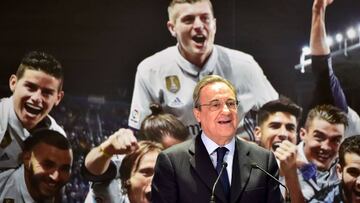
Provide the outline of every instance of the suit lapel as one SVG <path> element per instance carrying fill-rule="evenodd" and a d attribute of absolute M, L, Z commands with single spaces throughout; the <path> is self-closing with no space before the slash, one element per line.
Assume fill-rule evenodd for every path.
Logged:
<path fill-rule="evenodd" d="M 235 151 L 234 155 L 233 168 L 232 174 L 231 193 L 230 202 L 237 202 L 238 198 L 241 198 L 242 193 L 243 194 L 249 180 L 251 173 L 251 160 L 248 158 L 249 150 L 248 146 L 241 142 L 244 142 L 237 139 L 236 140 Z"/>
<path fill-rule="evenodd" d="M 196 173 L 200 178 L 202 181 L 210 191 L 211 195 L 212 188 L 214 183 L 217 177 L 217 174 L 215 169 L 212 163 L 209 155 L 201 139 L 201 135 L 198 135 L 194 140 L 194 142 L 190 145 L 189 149 L 190 157 L 190 164 Z M 226 202 L 226 200 L 224 192 L 221 186 L 221 185 L 219 181 L 215 189 L 215 196 L 223 202 Z M 210 199 L 210 195 L 209 196 L 209 201 Z"/>

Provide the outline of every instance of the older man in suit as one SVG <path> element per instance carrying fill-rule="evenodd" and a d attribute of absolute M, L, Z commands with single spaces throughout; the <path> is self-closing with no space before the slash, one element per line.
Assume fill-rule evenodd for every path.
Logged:
<path fill-rule="evenodd" d="M 255 164 L 264 169 L 277 178 L 278 176 L 278 169 L 274 155 L 270 152 L 250 143 L 245 142 L 236 138 L 235 135 L 239 120 L 237 111 L 238 101 L 235 87 L 228 81 L 219 76 L 214 75 L 210 75 L 203 78 L 196 86 L 193 93 L 194 105 L 193 112 L 197 120 L 201 125 L 203 131 L 198 136 L 193 139 L 172 147 L 159 154 L 157 161 L 152 186 L 152 192 L 153 202 L 159 203 L 166 202 L 209 202 L 211 199 L 213 186 L 220 173 L 219 183 L 215 186 L 214 199 L 217 202 L 250 202 L 254 203 L 259 202 L 274 202 L 278 203 L 283 201 L 279 188 L 278 183 L 258 169 L 253 167 Z M 225 169 L 221 174 L 221 169 Z"/>

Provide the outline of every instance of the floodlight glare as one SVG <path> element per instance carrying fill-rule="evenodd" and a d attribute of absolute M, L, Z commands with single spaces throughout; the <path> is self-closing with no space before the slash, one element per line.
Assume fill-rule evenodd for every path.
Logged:
<path fill-rule="evenodd" d="M 350 28 L 346 31 L 348 32 L 346 33 L 348 38 L 350 39 L 354 39 L 356 36 L 356 32 L 354 28 Z"/>
<path fill-rule="evenodd" d="M 331 36 L 327 36 L 326 38 L 326 42 L 329 47 L 331 47 L 334 43 L 333 38 Z"/>
<path fill-rule="evenodd" d="M 339 33 L 338 34 L 337 33 L 335 37 L 337 42 L 342 42 L 343 38 L 343 35 Z"/>
<path fill-rule="evenodd" d="M 304 46 L 302 49 L 302 53 L 305 55 L 309 55 L 311 52 L 310 48 L 308 46 Z"/>

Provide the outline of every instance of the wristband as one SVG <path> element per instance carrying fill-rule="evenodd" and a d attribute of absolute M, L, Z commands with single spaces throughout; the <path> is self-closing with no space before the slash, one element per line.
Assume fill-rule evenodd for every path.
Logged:
<path fill-rule="evenodd" d="M 100 144 L 99 149 L 100 153 L 105 157 L 107 158 L 111 158 L 113 156 L 108 153 L 106 152 L 105 151 Z"/>

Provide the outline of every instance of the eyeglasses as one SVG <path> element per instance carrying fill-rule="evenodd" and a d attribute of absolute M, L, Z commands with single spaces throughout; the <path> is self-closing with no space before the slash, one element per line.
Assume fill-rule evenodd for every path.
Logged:
<path fill-rule="evenodd" d="M 208 103 L 209 104 L 199 104 L 197 107 L 205 106 L 209 106 L 209 110 L 212 111 L 216 111 L 223 107 L 224 103 L 227 107 L 228 109 L 233 110 L 237 110 L 239 101 L 236 100 L 230 99 L 224 102 L 218 100 L 213 100 Z"/>

